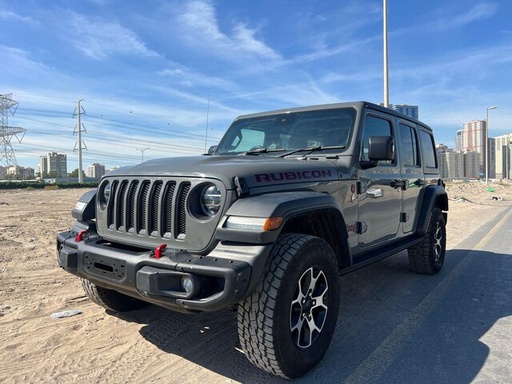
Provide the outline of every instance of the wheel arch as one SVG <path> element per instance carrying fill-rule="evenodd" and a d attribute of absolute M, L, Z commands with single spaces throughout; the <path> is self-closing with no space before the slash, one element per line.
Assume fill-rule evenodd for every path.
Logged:
<path fill-rule="evenodd" d="M 432 185 L 425 188 L 422 196 L 420 196 L 421 205 L 419 211 L 419 215 L 417 216 L 416 233 L 422 236 L 426 233 L 430 219 L 433 208 L 439 208 L 443 212 L 443 216 L 446 224 L 448 218 L 447 214 L 448 208 L 448 198 L 446 190 L 441 185 Z"/>
<path fill-rule="evenodd" d="M 217 238 L 225 240 L 240 241 L 258 243 L 274 243 L 281 234 L 294 233 L 316 236 L 327 242 L 332 249 L 337 259 L 340 268 L 350 265 L 351 260 L 348 245 L 348 235 L 345 222 L 341 208 L 333 196 L 319 192 L 309 191 L 294 191 L 268 194 L 241 199 L 235 202 L 231 208 L 227 211 L 226 216 L 260 217 L 283 217 L 283 222 L 279 228 L 269 232 L 249 234 L 245 231 L 236 231 L 218 228 Z"/>

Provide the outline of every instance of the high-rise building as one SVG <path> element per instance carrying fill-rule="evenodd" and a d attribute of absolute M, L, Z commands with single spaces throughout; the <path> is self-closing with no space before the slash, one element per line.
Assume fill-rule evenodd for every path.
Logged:
<path fill-rule="evenodd" d="M 495 165 L 494 169 L 496 174 L 495 177 L 499 179 L 512 179 L 512 160 L 511 156 L 512 146 L 512 133 L 494 138 L 495 144 Z"/>
<path fill-rule="evenodd" d="M 86 176 L 91 178 L 100 179 L 105 173 L 105 166 L 101 164 L 97 163 L 94 163 L 89 166 L 88 167 L 86 171 Z"/>
<path fill-rule="evenodd" d="M 419 107 L 405 104 L 395 105 L 391 104 L 387 107 L 391 109 L 392 109 L 402 114 L 413 118 L 418 120 L 419 118 Z M 382 106 L 385 104 L 381 103 L 379 104 Z"/>
<path fill-rule="evenodd" d="M 477 152 L 479 155 L 479 177 L 485 175 L 485 171 L 486 147 L 485 143 L 487 136 L 487 129 L 485 120 L 473 120 L 463 124 L 462 141 L 462 151 L 467 152 Z"/>
<path fill-rule="evenodd" d="M 464 164 L 464 174 L 466 178 L 471 178 L 476 179 L 480 178 L 480 165 L 481 167 L 480 154 L 475 151 L 469 151 L 464 153 L 463 152 Z"/>
<path fill-rule="evenodd" d="M 455 145 L 455 151 L 460 152 L 464 151 L 463 150 L 462 146 L 463 144 L 462 140 L 463 134 L 463 130 L 459 130 L 456 132 Z"/>
<path fill-rule="evenodd" d="M 442 178 L 447 180 L 460 179 L 464 179 L 464 157 L 463 153 L 450 150 L 443 148 L 437 151 L 438 161 L 440 169 L 440 174 Z"/>
<path fill-rule="evenodd" d="M 496 142 L 494 138 L 488 138 L 488 154 L 489 152 L 488 160 L 489 164 L 488 169 L 489 175 L 488 173 L 488 178 L 495 179 L 496 177 Z"/>
<path fill-rule="evenodd" d="M 38 172 L 41 177 L 48 175 L 59 178 L 63 177 L 67 177 L 67 155 L 63 154 L 59 154 L 55 152 L 47 153 L 47 156 L 41 156 L 38 166 Z"/>

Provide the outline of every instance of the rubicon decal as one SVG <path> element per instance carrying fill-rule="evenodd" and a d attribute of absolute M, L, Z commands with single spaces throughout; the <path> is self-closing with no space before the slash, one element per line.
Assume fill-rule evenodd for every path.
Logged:
<path fill-rule="evenodd" d="M 276 182 L 281 181 L 300 180 L 323 179 L 328 179 L 332 178 L 332 174 L 331 170 L 308 170 L 300 171 L 278 172 L 255 174 L 256 182 Z"/>

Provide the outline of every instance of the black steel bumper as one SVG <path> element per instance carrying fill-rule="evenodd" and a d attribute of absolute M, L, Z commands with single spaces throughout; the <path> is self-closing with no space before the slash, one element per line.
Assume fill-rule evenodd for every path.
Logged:
<path fill-rule="evenodd" d="M 57 234 L 57 249 L 59 265 L 67 271 L 105 288 L 112 289 L 133 297 L 180 312 L 201 311 L 212 311 L 227 307 L 239 302 L 248 294 L 248 288 L 255 285 L 251 281 L 252 264 L 248 262 L 229 257 L 229 252 L 215 249 L 208 255 L 202 256 L 179 250 L 165 250 L 159 258 L 155 258 L 155 250 L 134 249 L 120 245 L 113 245 L 95 234 L 86 235 L 77 242 L 77 233 L 72 230 Z M 253 260 L 257 251 L 265 259 L 268 252 L 267 246 L 250 247 Z M 190 289 L 183 289 L 182 279 L 188 279 Z"/>

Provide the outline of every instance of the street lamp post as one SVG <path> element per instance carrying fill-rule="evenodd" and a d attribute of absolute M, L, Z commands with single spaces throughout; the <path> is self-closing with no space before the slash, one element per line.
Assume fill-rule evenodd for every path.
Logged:
<path fill-rule="evenodd" d="M 486 185 L 488 185 L 489 162 L 490 157 L 488 151 L 489 127 L 489 122 L 488 124 L 489 118 L 488 119 L 489 114 L 489 110 L 492 110 L 497 108 L 497 106 L 486 107 L 486 125 L 485 146 L 485 175 Z"/>
<path fill-rule="evenodd" d="M 387 14 L 387 0 L 383 0 L 383 58 L 384 80 L 384 107 L 389 108 L 389 80 L 388 75 L 389 77 L 388 60 L 388 28 L 387 23 L 388 25 Z"/>
<path fill-rule="evenodd" d="M 141 151 L 141 163 L 145 162 L 144 161 L 144 151 L 148 150 L 149 149 L 151 148 L 137 148 L 135 149 Z"/>

